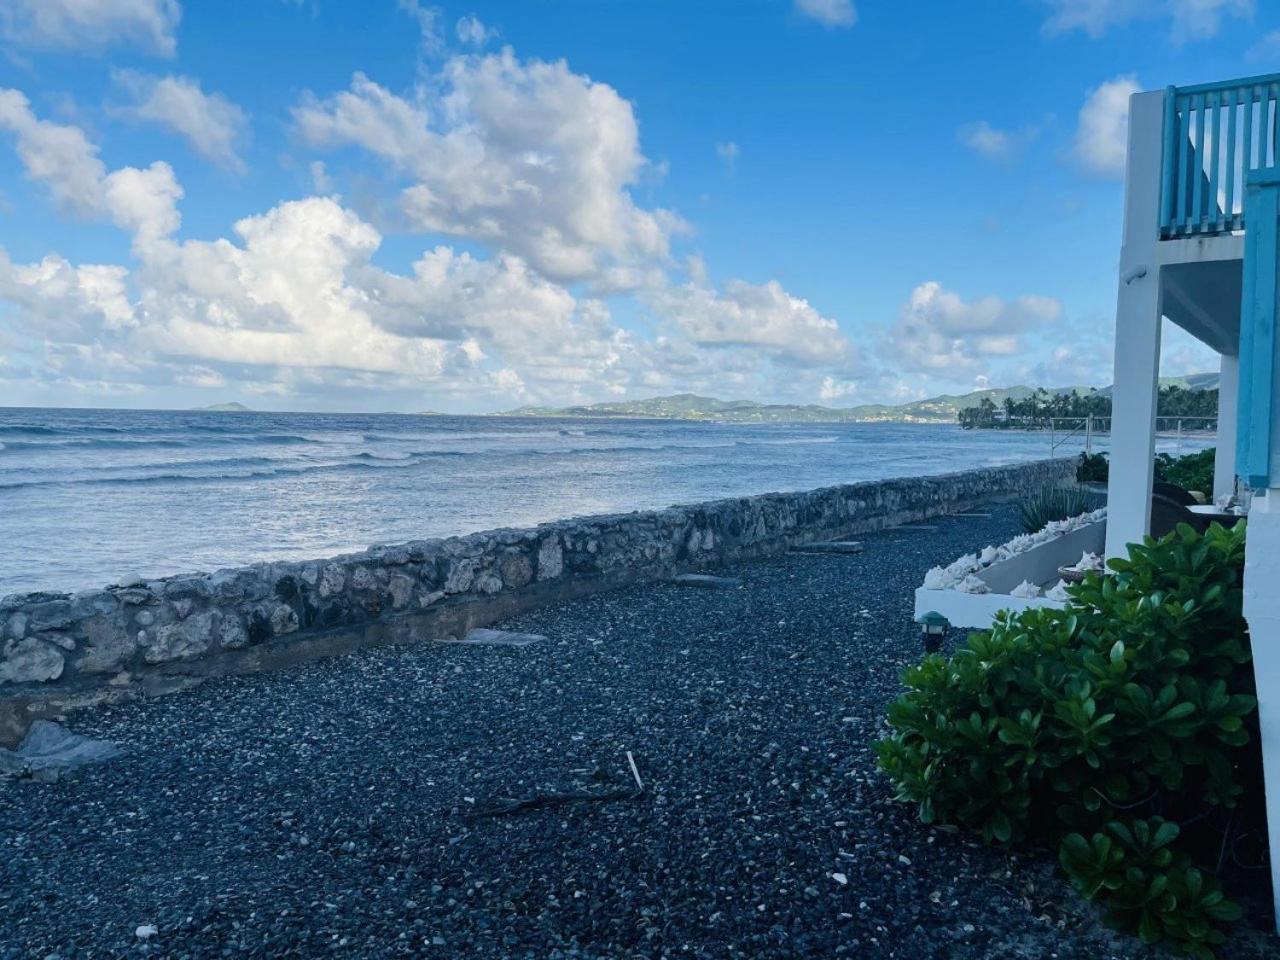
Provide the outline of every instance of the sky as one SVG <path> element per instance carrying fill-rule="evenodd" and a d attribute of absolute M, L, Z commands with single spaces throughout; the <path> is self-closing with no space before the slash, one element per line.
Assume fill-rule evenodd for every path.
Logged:
<path fill-rule="evenodd" d="M 1280 70 L 1280 9 L 1249 0 L 697 0 L 447 0 L 0 0 L 0 405 L 179 408 L 238 400 L 257 409 L 484 413 L 527 404 L 562 405 L 678 393 L 846 406 L 1022 383 L 1051 386 L 1109 384 L 1129 93 Z M 1214 355 L 1166 325 L 1163 373 L 1213 370 Z"/>

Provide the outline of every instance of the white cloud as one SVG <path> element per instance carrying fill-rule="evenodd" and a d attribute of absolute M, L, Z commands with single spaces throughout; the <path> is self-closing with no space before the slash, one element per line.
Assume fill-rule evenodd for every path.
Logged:
<path fill-rule="evenodd" d="M 1018 353 L 1023 348 L 1022 334 L 1056 321 L 1062 313 L 1061 303 L 1051 298 L 1029 294 L 1008 302 L 994 295 L 967 302 L 935 281 L 928 281 L 915 288 L 882 343 L 881 353 L 889 361 L 908 371 L 932 373 L 951 379 L 962 373 L 973 372 L 979 363 Z"/>
<path fill-rule="evenodd" d="M 747 346 L 765 351 L 780 358 L 801 363 L 838 364 L 855 351 L 834 320 L 823 316 L 806 301 L 788 294 L 775 280 L 757 286 L 740 280 L 730 280 L 721 293 L 695 282 L 665 288 L 647 294 L 648 299 L 659 313 L 700 346 Z"/>
<path fill-rule="evenodd" d="M 247 118 L 238 106 L 219 94 L 205 94 L 197 80 L 183 76 L 150 76 L 126 69 L 112 72 L 112 80 L 130 95 L 132 103 L 115 111 L 130 119 L 155 123 L 173 130 L 188 141 L 197 152 L 208 160 L 237 172 L 244 172 L 245 167 L 237 148 L 246 136 Z"/>
<path fill-rule="evenodd" d="M 1246 56 L 1250 61 L 1272 61 L 1280 58 L 1280 30 L 1274 30 L 1265 34 L 1247 51 Z"/>
<path fill-rule="evenodd" d="M 1254 0 L 1172 0 L 1173 34 L 1175 41 L 1183 41 L 1210 38 L 1217 35 L 1223 19 L 1227 17 L 1250 19 L 1254 11 Z"/>
<path fill-rule="evenodd" d="M 135 248 L 144 249 L 151 248 L 178 230 L 181 220 L 176 206 L 183 194 L 171 167 L 163 161 L 158 161 L 143 169 L 124 167 L 109 174 L 103 182 L 104 205 L 113 222 L 134 235 Z"/>
<path fill-rule="evenodd" d="M 127 166 L 108 174 L 96 148 L 78 127 L 53 123 L 36 117 L 25 95 L 14 89 L 0 89 L 0 129 L 14 134 L 18 155 L 29 178 L 44 183 L 60 207 L 85 216 L 105 216 L 133 234 L 136 246 L 155 244 L 176 230 L 180 222 L 176 204 L 183 194 L 169 165 L 159 160 L 143 170 Z"/>
<path fill-rule="evenodd" d="M 441 10 L 435 6 L 424 5 L 418 0 L 397 0 L 397 4 L 400 9 L 414 19 L 418 26 L 422 52 L 427 55 L 438 54 L 444 47 L 444 40 L 441 27 Z"/>
<path fill-rule="evenodd" d="M 190 386 L 224 383 L 278 383 L 283 392 L 315 384 L 371 391 L 436 389 L 485 399 L 494 388 L 522 397 L 560 399 L 571 393 L 592 400 L 600 389 L 624 388 L 647 362 L 629 336 L 616 328 L 600 303 L 576 300 L 567 290 L 540 277 L 514 256 L 482 261 L 442 246 L 421 256 L 407 276 L 387 272 L 369 262 L 381 239 L 376 230 L 332 199 L 315 197 L 286 203 L 235 224 L 236 238 L 140 246 L 137 269 L 92 265 L 77 268 L 55 255 L 32 265 L 13 265 L 0 257 L 0 298 L 19 311 L 8 319 L 10 337 L 29 338 L 28 351 L 43 355 L 44 377 L 63 376 L 83 357 L 77 377 L 88 382 L 92 356 L 111 352 L 139 358 L 134 368 L 115 371 L 132 383 L 138 376 Z M 7 317 L 0 311 L 0 337 Z"/>
<path fill-rule="evenodd" d="M 852 0 L 793 0 L 796 12 L 827 27 L 850 27 L 857 23 L 857 12 Z"/>
<path fill-rule="evenodd" d="M 223 388 L 228 384 L 224 375 L 207 367 L 196 365 L 179 369 L 175 374 L 174 381 L 179 384 L 205 389 Z"/>
<path fill-rule="evenodd" d="M 402 211 L 415 229 L 470 238 L 519 256 L 550 277 L 568 281 L 596 278 L 609 266 L 665 261 L 672 234 L 684 226 L 670 211 L 641 209 L 629 193 L 647 163 L 639 148 L 637 124 L 630 104 L 609 86 L 571 72 L 565 62 L 518 61 L 509 49 L 497 55 L 457 57 L 448 61 L 429 92 L 413 103 L 357 73 L 349 89 L 324 100 L 308 97 L 293 112 L 301 136 L 314 147 L 360 146 L 381 157 L 410 182 L 400 197 Z"/>
<path fill-rule="evenodd" d="M 488 27 L 473 14 L 459 18 L 455 26 L 456 34 L 461 43 L 476 47 L 481 47 L 497 37 L 497 31 Z"/>
<path fill-rule="evenodd" d="M 351 282 L 349 272 L 364 265 L 381 240 L 377 231 L 327 197 L 283 203 L 264 214 L 239 220 L 234 228 L 241 241 L 187 242 L 145 262 L 139 277 L 141 308 L 157 350 L 189 358 L 288 367 L 332 367 L 430 377 L 440 375 L 447 361 L 445 345 L 430 338 L 401 338 L 376 324 L 367 292 Z"/>
<path fill-rule="evenodd" d="M 821 400 L 828 402 L 839 400 L 844 400 L 856 394 L 862 389 L 862 385 L 854 381 L 842 380 L 832 376 L 825 376 L 822 381 L 819 395 Z"/>
<path fill-rule="evenodd" d="M 323 161 L 315 160 L 308 165 L 308 170 L 312 187 L 317 194 L 331 194 L 336 187 L 333 179 L 328 172 L 326 165 Z"/>
<path fill-rule="evenodd" d="M 973 151 L 988 157 L 995 158 L 1007 156 L 1013 148 L 1016 139 L 1011 133 L 995 128 L 987 121 L 983 120 L 960 127 L 958 135 L 960 142 Z"/>
<path fill-rule="evenodd" d="M 1016 130 L 1007 130 L 996 127 L 985 119 L 962 125 L 957 132 L 958 141 L 973 152 L 993 160 L 1006 160 L 1018 154 L 1041 134 L 1043 124 L 1028 125 Z"/>
<path fill-rule="evenodd" d="M 126 286 L 128 272 L 124 267 L 99 265 L 73 266 L 61 257 L 50 255 L 37 263 L 26 265 L 15 264 L 0 250 L 0 298 L 20 307 L 28 321 L 34 320 L 38 325 L 37 329 L 46 335 L 74 337 L 84 324 L 101 325 L 109 330 L 132 326 L 135 321 Z"/>
<path fill-rule="evenodd" d="M 1073 157 L 1086 172 L 1103 177 L 1120 177 L 1124 171 L 1127 147 L 1127 133 L 1130 96 L 1140 90 L 1135 75 L 1129 74 L 1103 83 L 1089 92 L 1081 109 L 1073 146 Z"/>
<path fill-rule="evenodd" d="M 1142 20 L 1165 19 L 1169 20 L 1171 36 L 1177 42 L 1211 38 L 1219 32 L 1223 19 L 1229 17 L 1248 19 L 1252 17 L 1255 6 L 1253 0 L 1044 0 L 1052 11 L 1044 26 L 1048 33 L 1084 32 L 1092 37 L 1100 37 L 1115 27 Z"/>
<path fill-rule="evenodd" d="M 609 87 L 573 73 L 563 63 L 519 62 L 508 52 L 453 58 L 415 94 L 399 96 L 357 74 L 350 88 L 324 100 L 308 98 L 294 112 L 300 138 L 318 146 L 359 145 L 382 158 L 401 180 L 395 185 L 409 231 L 456 234 L 471 242 L 466 253 L 433 239 L 408 270 L 398 273 L 373 263 L 382 239 L 379 230 L 342 204 L 330 172 L 318 158 L 300 167 L 322 195 L 283 203 L 238 221 L 231 236 L 212 240 L 179 238 L 181 187 L 167 163 L 109 170 L 82 129 L 38 118 L 21 92 L 0 89 L 0 129 L 11 134 L 25 171 L 67 211 L 113 222 L 131 234 L 133 265 L 73 264 L 55 255 L 25 266 L 0 261 L 0 337 L 5 343 L 7 391 L 18 381 L 106 396 L 160 387 L 273 395 L 398 394 L 417 406 L 441 397 L 484 409 L 524 402 L 581 403 L 612 397 L 686 390 L 802 400 L 849 395 L 868 375 L 861 356 L 832 319 L 776 282 L 711 284 L 700 256 L 688 257 L 684 281 L 668 246 L 683 224 L 673 213 L 639 206 L 630 191 L 653 166 L 641 152 L 632 106 Z M 616 322 L 602 296 L 627 295 L 640 313 L 631 330 Z M 137 102 L 150 104 L 162 81 L 143 78 Z"/>
<path fill-rule="evenodd" d="M 36 118 L 25 95 L 14 89 L 0 89 L 0 129 L 15 134 L 17 152 L 28 177 L 46 184 L 59 207 L 83 215 L 94 215 L 101 210 L 101 183 L 106 173 L 105 166 L 98 157 L 98 150 L 78 127 L 57 124 Z"/>
<path fill-rule="evenodd" d="M 0 34 L 6 41 L 44 49 L 101 49 L 118 44 L 140 46 L 163 56 L 172 56 L 176 49 L 175 32 L 182 12 L 177 0 L 7 0 L 0 8 Z"/>
<path fill-rule="evenodd" d="M 1161 376 L 1183 376 L 1191 374 L 1218 371 L 1220 364 L 1220 355 L 1170 321 L 1165 320 L 1162 326 L 1160 372 Z"/>
<path fill-rule="evenodd" d="M 736 168 L 736 163 L 741 151 L 739 145 L 735 142 L 729 141 L 722 143 L 717 143 L 715 148 L 717 155 L 724 163 L 727 170 L 732 174 Z"/>

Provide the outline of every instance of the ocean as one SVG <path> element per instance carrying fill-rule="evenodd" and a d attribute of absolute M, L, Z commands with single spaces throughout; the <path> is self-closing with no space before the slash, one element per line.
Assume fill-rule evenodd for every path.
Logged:
<path fill-rule="evenodd" d="M 317 558 L 385 543 L 452 535 L 585 515 L 666 507 L 672 504 L 902 476 L 934 474 L 1049 456 L 1048 434 L 961 430 L 958 426 L 874 423 L 745 425 L 692 422 L 431 416 L 87 410 L 0 408 L 0 594 L 38 590 L 79 590 L 102 586 L 132 575 L 151 577 L 272 560 Z M 1058 452 L 1079 452 L 1078 442 Z"/>

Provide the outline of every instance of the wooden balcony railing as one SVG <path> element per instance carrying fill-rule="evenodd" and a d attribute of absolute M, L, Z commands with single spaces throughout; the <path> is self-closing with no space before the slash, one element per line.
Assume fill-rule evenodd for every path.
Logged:
<path fill-rule="evenodd" d="M 1245 185 L 1250 171 L 1275 167 L 1280 160 L 1280 74 L 1166 90 L 1160 214 L 1160 235 L 1163 240 L 1216 235 L 1243 230 Z"/>

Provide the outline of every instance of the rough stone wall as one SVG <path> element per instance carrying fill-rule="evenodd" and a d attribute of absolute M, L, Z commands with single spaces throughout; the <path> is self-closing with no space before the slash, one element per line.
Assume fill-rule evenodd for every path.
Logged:
<path fill-rule="evenodd" d="M 450 636 L 530 607 L 628 583 L 778 553 L 803 542 L 843 536 L 928 517 L 1061 481 L 1072 476 L 1075 460 L 1066 458 L 926 477 L 859 483 L 804 492 L 760 495 L 650 511 L 558 521 L 530 529 L 503 529 L 454 538 L 409 542 L 316 561 L 263 563 L 211 573 L 124 583 L 80 593 L 38 593 L 0 597 L 0 740 L 26 721 L 16 716 L 93 700 L 120 691 L 158 691 L 209 675 L 257 670 L 372 644 Z"/>

